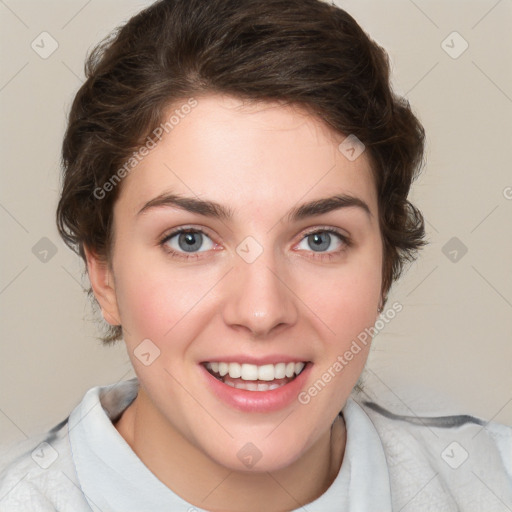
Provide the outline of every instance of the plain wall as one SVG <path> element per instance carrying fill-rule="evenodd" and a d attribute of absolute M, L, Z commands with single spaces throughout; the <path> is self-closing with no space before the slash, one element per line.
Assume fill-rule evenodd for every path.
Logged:
<path fill-rule="evenodd" d="M 427 162 L 411 193 L 411 200 L 425 215 L 430 244 L 394 287 L 387 303 L 400 302 L 404 309 L 377 334 L 366 371 L 414 414 L 468 413 L 512 425 L 512 174 L 509 154 L 512 140 L 512 88 L 511 47 L 512 3 L 508 1 L 392 1 L 338 1 L 391 56 L 394 89 L 408 98 L 427 131 Z M 83 265 L 58 237 L 54 220 L 59 191 L 59 152 L 71 99 L 83 80 L 83 64 L 86 52 L 108 32 L 146 5 L 144 1 L 12 1 L 0 3 L 0 60 L 1 156 L 0 221 L 3 234 L 0 277 L 1 329 L 0 377 L 0 433 L 2 442 L 24 438 L 65 418 L 91 386 L 113 383 L 134 376 L 123 344 L 106 348 L 95 338 L 99 333 L 86 295 L 87 279 L 82 277 Z M 41 32 L 48 32 L 59 45 L 53 54 L 44 59 L 30 46 L 34 40 L 39 52 L 49 51 L 53 42 Z M 469 45 L 466 51 L 455 58 L 464 40 L 450 34 L 456 30 Z M 49 250 L 46 263 L 40 260 L 42 247 Z M 441 46 L 446 39 L 452 57 Z"/>

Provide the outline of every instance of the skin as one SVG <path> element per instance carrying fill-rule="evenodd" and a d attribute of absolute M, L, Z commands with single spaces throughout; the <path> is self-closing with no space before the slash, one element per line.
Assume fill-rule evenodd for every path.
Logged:
<path fill-rule="evenodd" d="M 296 355 L 295 360 L 313 362 L 305 390 L 314 383 L 349 347 L 358 334 L 375 323 L 381 296 L 382 242 L 378 221 L 377 197 L 366 152 L 351 162 L 337 149 L 344 137 L 300 108 L 271 103 L 249 105 L 228 95 L 197 96 L 198 104 L 123 181 L 114 209 L 113 253 L 108 263 L 86 247 L 88 271 L 93 289 L 107 323 L 123 326 L 124 340 L 140 384 L 140 392 L 115 426 L 137 455 L 162 482 L 193 505 L 215 511 L 293 510 L 319 497 L 335 479 L 342 462 L 346 438 L 345 425 L 340 412 L 365 366 L 370 342 L 306 406 L 296 401 L 282 410 L 266 413 L 242 412 L 222 402 L 204 385 L 199 364 L 229 354 L 245 354 L 261 357 L 271 354 Z M 153 207 L 137 215 L 145 203 L 165 192 L 215 201 L 234 211 L 232 219 L 223 221 L 168 206 Z M 286 218 L 288 211 L 298 205 L 337 194 L 350 194 L 366 202 L 372 216 L 357 207 L 343 208 L 290 223 Z M 165 247 L 181 252 L 177 236 L 160 246 L 160 241 L 176 227 L 201 228 L 207 235 L 198 251 L 180 254 L 200 257 L 189 260 L 172 256 Z M 329 248 L 316 252 L 307 231 L 335 228 L 353 241 L 350 247 L 332 234 Z M 235 252 L 238 245 L 250 235 L 264 250 L 253 263 L 248 263 Z M 148 367 L 133 354 L 143 339 L 150 339 L 161 353 Z M 236 453 L 249 441 L 263 454 L 252 470 L 244 466 Z"/>

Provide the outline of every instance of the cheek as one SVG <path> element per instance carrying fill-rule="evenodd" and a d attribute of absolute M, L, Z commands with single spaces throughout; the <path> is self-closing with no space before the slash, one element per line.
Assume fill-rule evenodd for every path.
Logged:
<path fill-rule="evenodd" d="M 126 332 L 125 341 L 131 340 L 132 344 L 146 338 L 153 340 L 157 345 L 163 344 L 166 339 L 174 338 L 187 323 L 188 315 L 194 315 L 208 303 L 208 290 L 212 288 L 215 280 L 211 272 L 207 273 L 200 270 L 193 272 L 179 271 L 163 262 L 157 264 L 139 263 L 148 261 L 141 257 L 120 261 L 116 269 L 116 291 L 119 309 L 123 328 Z"/>
<path fill-rule="evenodd" d="M 325 339 L 341 348 L 348 343 L 365 329 L 373 325 L 376 319 L 381 287 L 381 264 L 377 256 L 355 258 L 350 262 L 329 273 L 318 273 L 308 278 L 300 296 L 307 298 L 307 303 L 324 325 Z"/>

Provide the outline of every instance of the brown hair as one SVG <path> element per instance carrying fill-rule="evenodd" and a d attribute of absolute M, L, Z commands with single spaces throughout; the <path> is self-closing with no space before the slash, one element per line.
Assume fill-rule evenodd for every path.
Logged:
<path fill-rule="evenodd" d="M 384 301 L 393 282 L 401 275 L 405 262 L 415 260 L 416 252 L 426 243 L 423 216 L 407 199 L 410 187 L 420 170 L 424 147 L 424 130 L 406 100 L 395 95 L 390 87 L 388 56 L 382 48 L 369 38 L 353 18 L 340 8 L 320 0 L 160 0 L 135 16 L 96 47 L 88 57 L 85 70 L 87 79 L 75 96 L 62 149 L 63 187 L 57 210 L 58 229 L 65 242 L 84 258 L 84 244 L 108 262 L 111 249 L 113 206 L 120 188 L 113 186 L 99 198 L 97 191 L 114 177 L 160 123 L 168 106 L 190 97 L 213 93 L 227 94 L 249 101 L 267 101 L 298 105 L 315 115 L 340 134 L 353 134 L 367 147 L 378 196 L 379 220 L 383 241 L 382 293 Z M 122 326 L 111 326 L 102 340 L 109 342 L 122 338 Z"/>

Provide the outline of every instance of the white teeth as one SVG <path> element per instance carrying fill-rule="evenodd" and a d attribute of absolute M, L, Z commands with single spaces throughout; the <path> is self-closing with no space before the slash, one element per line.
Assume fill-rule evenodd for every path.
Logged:
<path fill-rule="evenodd" d="M 303 362 L 297 362 L 299 363 L 295 363 L 295 374 L 299 374 L 301 372 L 305 365 Z"/>
<path fill-rule="evenodd" d="M 278 379 L 290 378 L 301 373 L 305 366 L 305 362 L 295 362 L 271 364 L 267 364 L 259 366 L 245 363 L 241 364 L 235 362 L 231 363 L 223 362 L 208 362 L 205 367 L 223 377 L 229 374 L 232 379 L 240 378 L 245 381 L 255 381 L 257 380 L 269 382 Z"/>
<path fill-rule="evenodd" d="M 262 391 L 267 391 L 271 390 L 276 389 L 285 385 L 285 383 L 278 384 L 274 383 L 273 384 L 261 383 L 255 383 L 250 381 L 246 382 L 243 381 L 234 383 L 228 381 L 224 383 L 238 389 L 261 392 Z"/>
<path fill-rule="evenodd" d="M 229 376 L 232 378 L 240 378 L 241 376 L 241 365 L 237 363 L 230 363 L 229 366 Z"/>
<path fill-rule="evenodd" d="M 241 378 L 244 380 L 258 380 L 258 368 L 256 365 L 250 364 L 242 364 L 241 367 Z"/>
<path fill-rule="evenodd" d="M 286 365 L 286 373 L 285 371 L 286 377 L 288 377 L 289 378 L 293 376 L 295 372 L 295 363 L 291 362 Z"/>
<path fill-rule="evenodd" d="M 275 365 L 274 371 L 274 375 L 276 379 L 280 379 L 285 378 L 286 374 L 286 363 L 279 363 Z"/>
<path fill-rule="evenodd" d="M 228 373 L 229 369 L 229 367 L 228 363 L 221 362 L 220 364 L 219 362 L 218 374 L 219 372 L 220 376 L 224 376 Z"/>
<path fill-rule="evenodd" d="M 274 365 L 270 364 L 265 365 L 261 366 L 258 369 L 258 380 L 260 380 L 269 381 L 274 380 Z"/>

